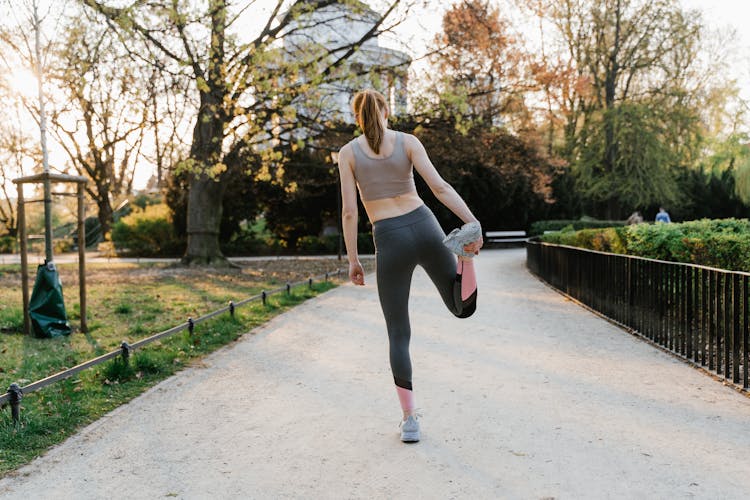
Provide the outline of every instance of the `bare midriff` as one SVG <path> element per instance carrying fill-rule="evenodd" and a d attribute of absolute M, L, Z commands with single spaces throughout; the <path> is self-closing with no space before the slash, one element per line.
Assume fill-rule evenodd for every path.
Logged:
<path fill-rule="evenodd" d="M 365 201 L 363 201 L 363 205 L 371 223 L 381 220 L 400 216 L 410 212 L 418 208 L 423 204 L 423 200 L 419 197 L 416 191 L 388 198 Z"/>

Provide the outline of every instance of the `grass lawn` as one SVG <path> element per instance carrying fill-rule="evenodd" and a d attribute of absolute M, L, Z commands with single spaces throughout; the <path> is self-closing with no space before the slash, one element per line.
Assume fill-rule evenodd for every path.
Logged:
<path fill-rule="evenodd" d="M 223 307 L 231 300 L 237 302 L 252 295 L 334 270 L 346 263 L 328 259 L 272 260 L 256 261 L 240 269 L 218 270 L 186 268 L 168 264 L 95 264 L 87 266 L 88 308 L 89 333 L 74 332 L 68 338 L 40 339 L 20 334 L 23 326 L 19 266 L 0 266 L 0 393 L 4 393 L 13 381 L 22 386 L 118 348 L 123 339 L 131 343 Z M 237 308 L 234 318 L 226 314 L 197 325 L 193 337 L 184 331 L 132 353 L 129 365 L 117 359 L 84 371 L 78 375 L 22 397 L 21 426 L 12 424 L 9 408 L 0 410 L 0 476 L 31 460 L 89 423 L 177 371 L 190 365 L 206 354 L 228 343 L 286 309 L 336 285 L 318 281 L 311 290 L 305 285 L 293 289 L 291 295 L 280 294 L 270 297 L 265 308 L 259 301 Z M 69 320 L 75 328 L 79 321 L 77 266 L 59 265 Z"/>

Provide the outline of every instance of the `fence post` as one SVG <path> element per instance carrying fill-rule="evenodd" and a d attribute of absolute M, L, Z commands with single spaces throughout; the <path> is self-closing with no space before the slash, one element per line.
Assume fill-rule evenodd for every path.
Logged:
<path fill-rule="evenodd" d="M 22 391 L 20 387 L 17 383 L 12 383 L 7 391 L 10 395 L 9 401 L 11 408 L 12 419 L 14 424 L 18 424 L 20 420 L 20 405 L 23 395 Z"/>
<path fill-rule="evenodd" d="M 740 355 L 740 311 L 741 281 L 739 273 L 733 274 L 733 285 L 732 289 L 733 303 L 733 316 L 731 338 L 732 336 L 732 344 L 731 348 L 732 356 L 732 379 L 733 383 L 740 383 L 740 377 L 739 365 Z"/>
<path fill-rule="evenodd" d="M 266 306 L 267 294 L 265 290 L 261 292 L 261 298 L 263 306 Z"/>
<path fill-rule="evenodd" d="M 742 343 L 743 349 L 742 358 L 743 356 L 743 370 L 742 387 L 746 389 L 750 388 L 749 382 L 750 362 L 749 355 L 750 349 L 748 345 L 750 340 L 749 336 L 750 332 L 750 326 L 748 322 L 750 318 L 750 314 L 748 311 L 748 306 L 750 305 L 750 301 L 748 297 L 748 292 L 750 292 L 749 281 L 747 276 L 743 276 L 742 280 L 743 284 L 743 300 L 742 304 L 743 314 L 743 332 L 742 330 L 743 339 Z"/>
<path fill-rule="evenodd" d="M 229 304 L 229 309 L 230 315 L 233 319 L 235 315 L 235 304 L 230 299 Z"/>
<path fill-rule="evenodd" d="M 287 282 L 286 285 L 286 294 L 289 295 L 291 294 L 291 284 Z"/>
<path fill-rule="evenodd" d="M 194 331 L 194 319 L 193 321 L 192 317 L 189 317 L 187 321 L 188 323 L 188 328 L 189 334 L 192 338 Z"/>
<path fill-rule="evenodd" d="M 121 344 L 121 353 L 124 364 L 127 365 L 129 364 L 129 360 L 131 349 L 132 351 L 131 346 L 126 342 L 128 341 L 123 341 Z"/>

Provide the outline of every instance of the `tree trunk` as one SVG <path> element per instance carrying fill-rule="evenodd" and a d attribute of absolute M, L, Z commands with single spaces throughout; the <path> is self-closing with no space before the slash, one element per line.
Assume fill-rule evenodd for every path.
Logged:
<path fill-rule="evenodd" d="M 620 70 L 620 65 L 618 59 L 620 47 L 620 24 L 621 8 L 620 1 L 617 0 L 615 10 L 615 24 L 614 43 L 608 58 L 608 64 L 606 65 L 605 86 L 605 153 L 604 164 L 606 174 L 611 174 L 614 168 L 617 156 L 617 147 L 615 141 L 615 105 L 617 80 Z"/>
<path fill-rule="evenodd" d="M 228 261 L 221 251 L 219 244 L 220 224 L 222 217 L 223 198 L 226 186 L 220 173 L 214 178 L 206 173 L 222 160 L 222 142 L 224 138 L 224 130 L 229 120 L 223 107 L 227 89 L 223 73 L 224 57 L 224 38 L 226 15 L 226 0 L 213 0 L 209 3 L 211 16 L 212 37 L 205 83 L 206 89 L 200 89 L 200 108 L 194 129 L 190 155 L 197 168 L 191 175 L 188 198 L 187 215 L 187 225 L 188 241 L 183 263 L 190 265 L 200 265 L 223 266 L 229 265 Z"/>
<path fill-rule="evenodd" d="M 621 212 L 620 204 L 619 200 L 613 197 L 607 200 L 606 216 L 608 220 L 619 220 L 621 217 Z"/>
<path fill-rule="evenodd" d="M 219 246 L 220 223 L 222 218 L 223 199 L 226 186 L 223 180 L 224 176 L 219 174 L 213 177 L 207 173 L 221 158 L 221 146 L 226 119 L 222 113 L 216 113 L 220 100 L 213 95 L 205 93 L 201 95 L 202 104 L 194 130 L 191 151 L 191 157 L 195 162 L 194 170 L 190 175 L 187 211 L 187 248 L 182 262 L 189 265 L 207 265 L 218 266 L 227 265 L 228 261 L 222 253 Z"/>
<path fill-rule="evenodd" d="M 99 196 L 96 197 L 96 201 L 98 210 L 98 218 L 100 225 L 102 238 L 104 239 L 111 231 L 113 219 L 113 210 L 109 198 L 109 193 L 107 189 L 103 187 L 99 187 L 98 192 Z"/>
<path fill-rule="evenodd" d="M 221 159 L 221 144 L 225 124 L 220 113 L 216 113 L 218 99 L 209 94 L 201 94 L 202 104 L 194 130 L 190 156 L 195 163 L 190 174 L 187 210 L 187 248 L 182 262 L 189 265 L 223 265 L 228 262 L 220 250 L 219 243 L 220 223 L 222 218 L 223 200 L 225 185 L 222 174 L 212 176 L 207 173 Z"/>
<path fill-rule="evenodd" d="M 219 231 L 222 214 L 223 196 L 225 189 L 225 183 L 210 178 L 206 175 L 195 174 L 191 179 L 189 188 L 187 218 L 187 226 L 188 238 L 186 254 L 183 258 L 183 263 L 191 265 L 208 265 L 217 266 L 227 265 L 228 261 L 222 253 L 219 246 Z"/>
<path fill-rule="evenodd" d="M 8 206 L 7 212 L 0 206 L 0 222 L 2 222 L 5 227 L 6 231 L 9 236 L 16 237 L 17 235 L 17 221 L 15 220 L 14 213 L 12 205 L 10 201 L 10 197 L 6 195 L 6 202 Z"/>

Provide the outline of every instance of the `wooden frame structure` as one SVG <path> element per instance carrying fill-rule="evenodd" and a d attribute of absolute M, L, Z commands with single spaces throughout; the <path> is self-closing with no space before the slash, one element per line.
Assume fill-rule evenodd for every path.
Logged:
<path fill-rule="evenodd" d="M 29 283 L 27 237 L 25 215 L 25 203 L 46 202 L 42 199 L 25 201 L 23 192 L 23 184 L 35 184 L 48 182 L 65 183 L 77 183 L 77 193 L 51 193 L 52 195 L 77 196 L 78 200 L 77 220 L 79 267 L 80 330 L 87 333 L 86 306 L 85 251 L 86 246 L 85 233 L 85 186 L 88 181 L 86 177 L 61 174 L 42 173 L 35 175 L 18 178 L 11 181 L 17 185 L 18 199 L 17 215 L 18 219 L 18 232 L 20 247 L 23 301 L 24 331 L 27 335 L 31 333 L 31 323 L 29 313 Z"/>

